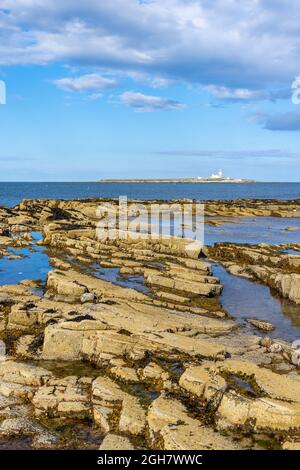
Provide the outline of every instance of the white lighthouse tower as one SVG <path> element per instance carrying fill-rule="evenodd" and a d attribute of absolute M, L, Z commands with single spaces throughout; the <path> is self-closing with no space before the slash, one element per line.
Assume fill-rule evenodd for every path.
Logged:
<path fill-rule="evenodd" d="M 224 177 L 223 170 L 220 169 L 215 175 L 214 173 L 209 177 L 212 179 L 223 179 Z"/>

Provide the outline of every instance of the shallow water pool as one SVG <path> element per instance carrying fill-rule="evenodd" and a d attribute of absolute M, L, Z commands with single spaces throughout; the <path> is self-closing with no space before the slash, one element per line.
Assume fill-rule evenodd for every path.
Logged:
<path fill-rule="evenodd" d="M 39 280 L 43 282 L 46 280 L 48 272 L 53 269 L 49 263 L 49 259 L 44 247 L 39 246 L 34 243 L 42 238 L 41 232 L 32 232 L 33 239 L 33 243 L 30 247 L 22 248 L 8 248 L 8 253 L 12 255 L 21 256 L 21 259 L 11 259 L 7 256 L 0 258 L 0 285 L 13 285 L 18 283 L 23 280 Z"/>
<path fill-rule="evenodd" d="M 220 297 L 220 301 L 224 309 L 228 312 L 238 321 L 248 328 L 253 330 L 252 326 L 246 322 L 246 319 L 258 319 L 267 321 L 271 323 L 276 327 L 274 331 L 267 334 L 268 336 L 293 341 L 300 338 L 300 306 L 291 302 L 286 299 L 282 299 L 272 294 L 268 287 L 253 281 L 240 277 L 231 275 L 221 265 L 213 264 L 213 274 L 219 278 L 224 288 Z M 256 334 L 259 331 L 255 329 Z"/>

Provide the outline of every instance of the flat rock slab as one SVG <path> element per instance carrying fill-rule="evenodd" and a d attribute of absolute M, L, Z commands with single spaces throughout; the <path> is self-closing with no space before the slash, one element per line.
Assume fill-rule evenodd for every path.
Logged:
<path fill-rule="evenodd" d="M 109 434 L 107 435 L 106 435 L 103 441 L 100 446 L 99 450 L 112 450 L 116 451 L 123 450 L 135 450 L 135 449 L 133 445 L 127 437 L 114 434 Z"/>
<path fill-rule="evenodd" d="M 155 441 L 157 434 L 163 442 L 163 448 L 167 450 L 236 450 L 240 447 L 230 439 L 216 433 L 198 420 L 190 417 L 184 405 L 177 400 L 172 398 L 168 398 L 161 396 L 153 402 L 148 411 L 148 424 L 153 441 Z"/>

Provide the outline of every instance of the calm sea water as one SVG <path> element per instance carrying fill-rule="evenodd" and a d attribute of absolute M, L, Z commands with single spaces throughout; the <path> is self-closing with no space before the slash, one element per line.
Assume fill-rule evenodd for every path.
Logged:
<path fill-rule="evenodd" d="M 213 199 L 217 200 L 224 199 L 228 200 L 235 199 L 251 198 L 266 199 L 300 199 L 300 183 L 251 183 L 247 184 L 219 183 L 200 184 L 184 183 L 145 183 L 141 184 L 125 183 L 96 183 L 92 182 L 80 183 L 44 183 L 0 182 L 0 206 L 5 206 L 12 207 L 19 203 L 23 198 L 33 199 L 40 198 L 63 199 L 71 199 L 97 197 L 117 197 L 121 195 L 126 195 L 130 199 L 143 199 L 147 200 L 156 199 L 168 199 L 191 198 L 199 200 L 208 200 Z"/>

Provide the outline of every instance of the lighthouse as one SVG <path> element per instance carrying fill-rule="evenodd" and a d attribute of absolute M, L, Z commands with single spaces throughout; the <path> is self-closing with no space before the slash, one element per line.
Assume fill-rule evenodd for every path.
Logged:
<path fill-rule="evenodd" d="M 224 177 L 223 171 L 220 169 L 215 175 L 214 173 L 209 177 L 212 179 L 223 179 Z"/>

